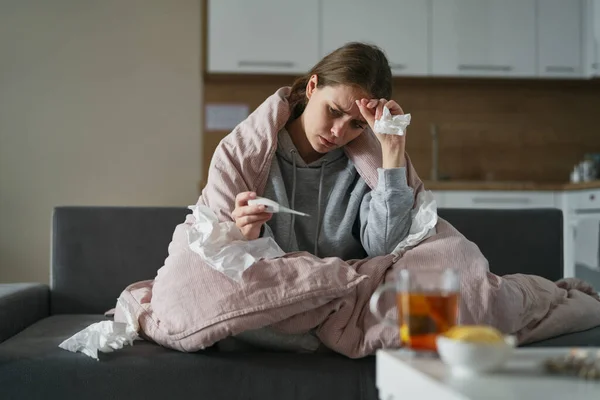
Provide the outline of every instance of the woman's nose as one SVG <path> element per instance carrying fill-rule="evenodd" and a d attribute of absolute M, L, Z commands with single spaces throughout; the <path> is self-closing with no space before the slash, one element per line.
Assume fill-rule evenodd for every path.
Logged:
<path fill-rule="evenodd" d="M 333 136 L 337 138 L 341 138 L 344 136 L 345 130 L 345 123 L 341 122 L 337 122 L 335 123 L 334 123 L 331 129 L 331 132 Z"/>

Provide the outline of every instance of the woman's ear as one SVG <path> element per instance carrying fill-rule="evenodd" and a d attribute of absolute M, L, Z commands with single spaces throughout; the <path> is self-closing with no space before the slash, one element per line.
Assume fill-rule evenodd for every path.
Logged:
<path fill-rule="evenodd" d="M 313 93 L 317 88 L 318 79 L 316 74 L 313 74 L 309 79 L 306 86 L 306 95 L 307 99 L 310 99 Z"/>

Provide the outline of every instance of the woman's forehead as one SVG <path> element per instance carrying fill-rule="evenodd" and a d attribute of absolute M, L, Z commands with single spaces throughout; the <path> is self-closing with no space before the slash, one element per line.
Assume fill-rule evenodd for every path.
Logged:
<path fill-rule="evenodd" d="M 328 98 L 336 103 L 343 108 L 343 111 L 348 111 L 355 107 L 355 101 L 364 98 L 371 98 L 365 94 L 363 90 L 360 89 L 353 86 L 345 85 L 337 85 L 335 86 L 328 86 L 323 89 Z"/>

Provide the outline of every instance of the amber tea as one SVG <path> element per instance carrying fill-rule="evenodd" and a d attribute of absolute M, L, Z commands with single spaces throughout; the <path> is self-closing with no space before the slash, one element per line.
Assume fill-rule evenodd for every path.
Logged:
<path fill-rule="evenodd" d="M 370 310 L 381 323 L 399 328 L 399 345 L 411 351 L 427 353 L 437 351 L 436 339 L 438 335 L 447 331 L 458 322 L 460 291 L 460 274 L 456 268 L 432 268 L 422 267 L 395 271 L 393 280 L 377 288 L 370 299 Z M 393 317 L 383 316 L 378 308 L 380 297 L 387 291 L 394 291 L 397 305 L 397 314 Z M 393 298 L 388 300 L 387 305 L 391 302 Z"/>
<path fill-rule="evenodd" d="M 401 292 L 396 294 L 397 303 L 401 345 L 414 350 L 421 350 L 436 351 L 436 336 L 447 331 L 457 323 L 459 296 L 458 292 L 447 292 L 449 293 L 430 291 L 432 292 Z"/>

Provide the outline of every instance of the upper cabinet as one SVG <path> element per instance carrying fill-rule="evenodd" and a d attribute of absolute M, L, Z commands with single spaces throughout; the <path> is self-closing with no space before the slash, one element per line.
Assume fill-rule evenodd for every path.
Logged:
<path fill-rule="evenodd" d="M 582 40 L 585 0 L 537 0 L 537 12 L 538 16 L 537 31 L 538 77 L 577 78 L 584 76 L 583 61 L 583 44 Z"/>
<path fill-rule="evenodd" d="M 446 76 L 501 77 L 532 77 L 536 75 L 535 60 L 536 49 L 535 36 L 536 17 L 535 12 L 535 0 L 433 0 L 432 11 L 432 71 L 434 75 Z"/>
<path fill-rule="evenodd" d="M 584 56 L 584 66 L 585 74 L 590 77 L 600 77 L 600 0 L 586 0 L 586 6 L 584 20 L 585 33 L 584 38 L 585 51 Z"/>
<path fill-rule="evenodd" d="M 594 50 L 595 60 L 592 64 L 593 72 L 592 76 L 600 77 L 600 0 L 593 0 L 593 5 L 592 3 L 593 11 L 594 37 Z"/>
<path fill-rule="evenodd" d="M 382 0 L 370 2 L 362 0 L 323 0 L 321 9 L 322 29 L 322 41 L 321 56 L 325 55 L 346 43 L 352 41 L 361 41 L 376 44 L 384 50 L 388 57 L 393 76 L 414 76 L 430 74 L 429 46 L 429 37 L 430 31 L 429 20 L 431 0 Z"/>
<path fill-rule="evenodd" d="M 374 0 L 370 2 L 362 0 L 208 0 L 207 36 L 207 72 L 212 73 L 245 73 L 298 75 L 308 72 L 319 59 L 347 42 L 358 41 L 373 43 L 386 51 L 393 76 L 432 76 L 516 78 L 569 78 L 600 77 L 600 0 Z"/>
<path fill-rule="evenodd" d="M 319 0 L 275 0 L 219 0 L 208 2 L 208 45 L 207 60 L 208 72 L 294 74 L 307 72 L 319 59 Z"/>

